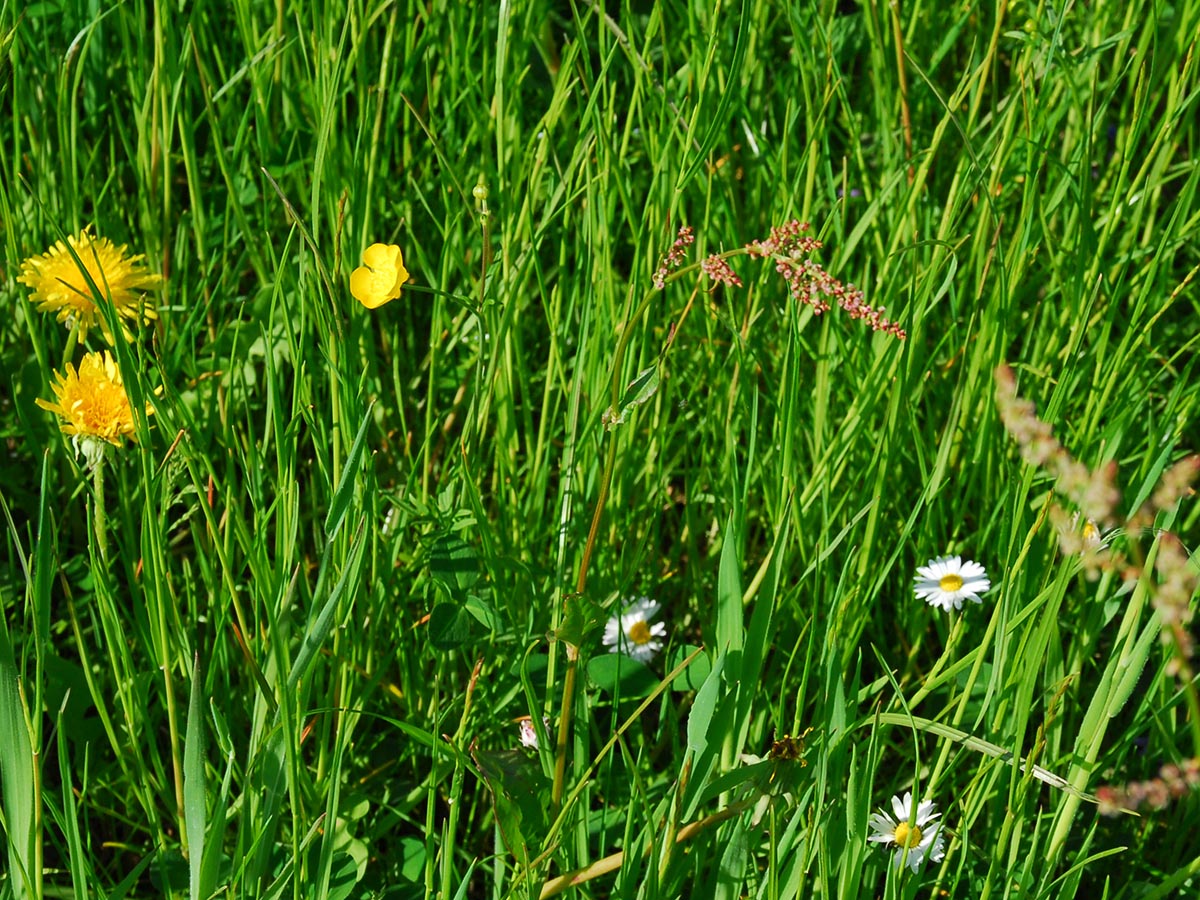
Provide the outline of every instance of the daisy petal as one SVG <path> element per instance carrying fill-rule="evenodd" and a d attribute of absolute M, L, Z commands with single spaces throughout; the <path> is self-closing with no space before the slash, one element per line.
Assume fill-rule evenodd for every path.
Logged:
<path fill-rule="evenodd" d="M 610 618 L 605 628 L 603 642 L 610 652 L 619 652 L 643 663 L 648 662 L 662 649 L 667 632 L 664 622 L 651 624 L 649 620 L 659 613 L 660 605 L 650 598 L 640 597 L 629 603 L 622 612 Z"/>
<path fill-rule="evenodd" d="M 936 557 L 926 565 L 918 567 L 913 586 L 915 596 L 929 604 L 942 610 L 961 609 L 964 601 L 969 600 L 974 603 L 983 603 L 980 595 L 991 589 L 991 583 L 982 564 L 956 556 Z"/>

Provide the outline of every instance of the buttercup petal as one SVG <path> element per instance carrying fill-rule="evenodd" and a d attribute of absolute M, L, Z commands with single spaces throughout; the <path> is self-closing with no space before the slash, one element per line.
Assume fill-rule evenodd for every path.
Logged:
<path fill-rule="evenodd" d="M 388 269 L 395 270 L 399 263 L 401 251 L 397 245 L 387 245 L 380 243 L 376 243 L 369 246 L 362 255 L 363 264 L 372 269 Z"/>
<path fill-rule="evenodd" d="M 375 309 L 400 295 L 402 285 L 408 280 L 409 274 L 403 263 L 402 251 L 398 246 L 378 243 L 370 245 L 363 254 L 363 265 L 353 271 L 350 278 L 351 294 L 368 309 Z"/>

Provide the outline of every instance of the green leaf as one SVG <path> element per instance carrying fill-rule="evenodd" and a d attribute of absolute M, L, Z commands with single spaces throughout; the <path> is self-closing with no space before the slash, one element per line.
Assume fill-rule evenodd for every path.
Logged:
<path fill-rule="evenodd" d="M 723 74 L 726 88 L 720 92 L 716 110 L 708 119 L 708 126 L 695 158 L 679 178 L 675 189 L 678 193 L 692 178 L 703 164 L 719 137 L 729 130 L 730 105 L 736 100 L 743 103 L 742 92 L 733 88 L 740 78 L 747 45 L 750 40 L 748 23 L 752 21 L 749 9 L 749 0 L 742 0 L 740 10 L 733 20 L 737 27 L 734 50 L 729 70 Z M 718 33 L 721 29 L 714 32 L 714 41 Z"/>
<path fill-rule="evenodd" d="M 57 744 L 60 776 L 62 787 L 61 825 L 67 845 L 71 880 L 75 900 L 86 900 L 89 896 L 89 883 L 85 865 L 86 859 L 80 832 L 75 797 L 74 777 L 66 733 L 66 717 L 61 709 L 57 717 Z"/>
<path fill-rule="evenodd" d="M 34 823 L 34 787 L 32 748 L 19 686 L 19 673 L 16 664 L 5 615 L 0 615 L 0 736 L 0 785 L 3 801 L 4 823 L 7 842 L 9 885 L 13 897 L 19 900 L 32 895 L 35 832 Z"/>
<path fill-rule="evenodd" d="M 673 680 L 671 689 L 678 692 L 699 691 L 712 670 L 712 662 L 707 655 L 702 654 L 682 673 Z M 671 655 L 668 668 L 673 669 L 699 648 L 694 645 L 681 645 L 675 649 Z"/>
<path fill-rule="evenodd" d="M 606 619 L 605 612 L 594 602 L 583 594 L 570 594 L 564 600 L 565 605 L 563 618 L 560 626 L 553 634 L 554 639 L 566 642 L 576 647 L 582 646 L 590 632 Z"/>
<path fill-rule="evenodd" d="M 352 895 L 358 883 L 358 876 L 359 866 L 354 857 L 348 852 L 339 852 L 334 855 L 332 865 L 328 892 L 324 895 L 327 900 L 343 900 Z"/>
<path fill-rule="evenodd" d="M 324 529 L 327 536 L 332 537 L 340 527 L 353 495 L 354 488 L 360 473 L 360 467 L 365 445 L 365 437 L 371 421 L 371 404 L 367 408 L 344 466 L 325 521 Z"/>
<path fill-rule="evenodd" d="M 720 651 L 740 651 L 744 644 L 745 636 L 741 581 L 741 564 L 738 551 L 740 537 L 735 514 L 731 514 L 724 531 L 718 578 L 717 617 L 717 644 Z M 741 675 L 740 670 L 727 673 L 735 680 Z"/>
<path fill-rule="evenodd" d="M 156 862 L 156 855 L 148 853 L 132 866 L 125 878 L 112 889 L 107 895 L 108 900 L 123 900 L 130 891 L 138 884 L 143 873 L 152 863 Z"/>
<path fill-rule="evenodd" d="M 645 404 L 658 391 L 661 381 L 659 366 L 657 364 L 641 371 L 626 387 L 619 404 L 619 412 L 611 406 L 604 414 L 603 419 L 606 429 L 610 430 L 614 427 L 625 423 L 630 413 L 635 407 Z"/>
<path fill-rule="evenodd" d="M 634 406 L 642 405 L 652 398 L 659 388 L 661 380 L 660 371 L 657 364 L 641 371 L 626 387 L 625 392 L 621 400 L 622 409 L 626 410 Z"/>
<path fill-rule="evenodd" d="M 861 720 L 856 724 L 856 728 L 880 723 L 912 728 L 942 737 L 960 744 L 968 749 L 1002 761 L 1016 767 L 1023 773 L 1039 780 L 1078 799 L 1096 803 L 1095 796 L 1077 788 L 1064 778 L 1038 765 L 1030 765 L 1026 760 L 1015 756 L 1009 749 L 977 737 L 945 724 L 905 713 L 880 713 Z"/>
<path fill-rule="evenodd" d="M 430 614 L 429 625 L 430 640 L 433 646 L 441 650 L 454 650 L 470 642 L 475 639 L 475 619 L 462 604 L 443 602 L 435 605 Z"/>
<path fill-rule="evenodd" d="M 1122 658 L 1118 664 L 1117 679 L 1110 696 L 1106 711 L 1109 718 L 1115 717 L 1125 706 L 1140 680 L 1153 647 L 1157 646 L 1161 625 L 1157 612 L 1144 629 L 1130 652 Z"/>
<path fill-rule="evenodd" d="M 644 697 L 649 695 L 659 685 L 659 678 L 642 663 L 621 653 L 607 653 L 589 660 L 586 667 L 588 676 L 594 685 L 607 693 L 616 694 L 625 699 Z"/>
<path fill-rule="evenodd" d="M 532 857 L 537 855 L 549 830 L 550 787 L 535 756 L 518 750 L 482 751 L 471 745 L 470 752 L 492 795 L 495 818 L 505 844 L 523 869 L 527 867 Z"/>
<path fill-rule="evenodd" d="M 466 593 L 480 578 L 480 568 L 479 559 L 474 549 L 457 534 L 448 533 L 437 536 L 428 554 L 428 565 L 432 578 L 455 599 L 462 599 Z"/>
<path fill-rule="evenodd" d="M 422 879 L 426 864 L 427 854 L 424 840 L 408 837 L 400 838 L 400 858 L 402 862 L 400 868 L 401 875 L 409 881 L 415 883 Z"/>
<path fill-rule="evenodd" d="M 303 220 L 281 188 L 265 167 L 259 166 L 260 170 L 278 196 L 292 222 L 300 232 L 311 253 L 329 298 L 336 297 L 331 279 L 322 259 L 319 249 L 311 233 L 305 225 Z M 337 330 L 337 337 L 340 342 L 342 336 L 341 317 L 334 315 L 332 320 Z"/>
<path fill-rule="evenodd" d="M 204 885 L 202 881 L 202 865 L 205 849 L 206 805 L 204 769 L 204 739 L 200 664 L 198 655 L 194 660 L 185 735 L 183 769 L 183 793 L 184 819 L 188 844 L 189 880 L 189 897 L 193 900 L 205 900 L 211 893 L 212 885 Z"/>
<path fill-rule="evenodd" d="M 480 596 L 472 594 L 465 600 L 464 609 L 474 617 L 477 622 L 485 628 L 490 634 L 494 634 L 501 629 L 501 620 L 493 605 Z"/>
<path fill-rule="evenodd" d="M 357 526 L 349 556 L 341 576 L 316 616 L 309 619 L 303 641 L 288 678 L 288 690 L 293 690 L 307 671 L 320 647 L 324 644 L 332 630 L 339 601 L 343 594 L 347 595 L 351 605 L 356 594 L 364 557 L 365 542 L 361 539 L 365 518 Z"/>
<path fill-rule="evenodd" d="M 722 651 L 711 665 L 711 670 L 694 699 L 687 723 L 687 742 L 689 750 L 698 755 L 702 754 L 709 744 L 708 737 L 711 723 L 719 701 L 722 695 L 721 689 L 723 672 L 726 654 Z"/>
<path fill-rule="evenodd" d="M 222 837 L 225 830 L 235 759 L 234 749 L 230 746 L 226 753 L 225 764 L 225 773 L 208 815 L 207 833 L 213 838 L 206 841 L 201 865 L 200 880 L 203 898 L 211 897 L 216 890 L 223 867 L 227 867 L 228 859 L 222 850 Z M 214 721 L 216 721 L 215 707 L 210 703 L 210 711 L 214 713 Z M 218 746 L 221 740 L 218 729 Z"/>
<path fill-rule="evenodd" d="M 718 871 L 714 873 L 716 883 L 713 895 L 714 900 L 738 900 L 746 894 L 743 890 L 747 869 L 750 839 L 744 817 L 740 817 L 734 821 L 732 832 L 725 835 Z"/>

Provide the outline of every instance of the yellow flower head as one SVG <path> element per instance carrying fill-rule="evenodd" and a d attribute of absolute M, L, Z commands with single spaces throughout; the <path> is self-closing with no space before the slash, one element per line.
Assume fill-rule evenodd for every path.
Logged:
<path fill-rule="evenodd" d="M 401 249 L 397 246 L 374 243 L 362 255 L 363 265 L 352 272 L 350 279 L 350 289 L 353 296 L 368 309 L 375 309 L 400 295 L 401 287 L 409 278 L 408 270 L 404 266 Z"/>
<path fill-rule="evenodd" d="M 140 316 L 145 322 L 156 317 L 155 307 L 146 303 L 142 291 L 158 288 L 162 276 L 145 271 L 142 255 L 126 256 L 126 245 L 115 246 L 108 239 L 95 237 L 86 228 L 76 236 L 68 236 L 68 242 L 79 259 L 78 264 L 63 242 L 59 240 L 44 254 L 24 260 L 18 280 L 33 290 L 30 299 L 43 311 L 54 312 L 60 322 L 78 325 L 81 339 L 98 322 L 108 340 L 112 340 L 80 264 L 100 291 L 110 297 L 121 319 L 136 319 Z"/>
<path fill-rule="evenodd" d="M 60 429 L 65 434 L 73 436 L 77 450 L 81 441 L 98 439 L 120 447 L 126 436 L 136 440 L 132 410 L 119 369 L 110 353 L 106 351 L 87 353 L 77 369 L 68 362 L 65 374 L 56 372 L 53 387 L 55 402 L 37 399 L 37 405 L 60 416 Z M 147 406 L 147 415 L 153 411 Z"/>

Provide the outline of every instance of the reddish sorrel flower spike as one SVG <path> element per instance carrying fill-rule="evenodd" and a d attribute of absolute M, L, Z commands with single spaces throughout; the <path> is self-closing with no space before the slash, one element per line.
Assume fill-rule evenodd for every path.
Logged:
<path fill-rule="evenodd" d="M 888 333 L 902 340 L 906 338 L 906 332 L 896 323 L 888 320 L 884 315 L 885 309 L 873 307 L 864 302 L 864 293 L 852 285 L 843 284 L 810 256 L 823 245 L 809 234 L 809 224 L 793 220 L 781 226 L 773 227 L 768 238 L 747 244 L 746 249 L 750 256 L 775 259 L 776 270 L 787 282 L 791 294 L 799 303 L 810 306 L 817 316 L 829 310 L 835 303 L 854 319 L 863 321 L 874 330 Z"/>
<path fill-rule="evenodd" d="M 701 264 L 702 271 L 713 281 L 722 285 L 741 287 L 743 283 L 726 260 L 717 254 L 711 254 Z"/>
<path fill-rule="evenodd" d="M 680 228 L 675 241 L 655 272 L 653 278 L 654 287 L 660 290 L 664 288 L 667 277 L 671 271 L 679 267 L 686 257 L 687 249 L 695 240 L 694 228 L 685 225 Z"/>
<path fill-rule="evenodd" d="M 1185 759 L 1180 765 L 1168 764 L 1161 768 L 1158 777 L 1147 781 L 1101 786 L 1096 791 L 1100 814 L 1111 816 L 1123 811 L 1134 811 L 1143 806 L 1159 810 L 1169 805 L 1172 800 L 1180 798 L 1200 787 L 1200 759 Z"/>

